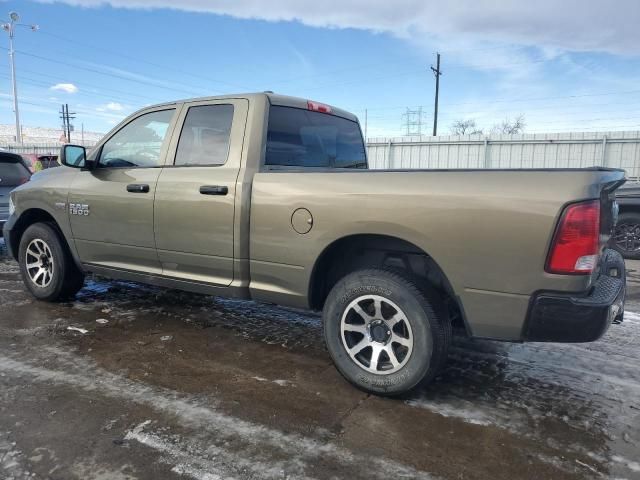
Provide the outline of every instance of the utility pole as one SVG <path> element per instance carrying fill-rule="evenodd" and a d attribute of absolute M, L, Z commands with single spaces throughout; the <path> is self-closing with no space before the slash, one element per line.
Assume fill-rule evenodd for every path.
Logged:
<path fill-rule="evenodd" d="M 439 78 L 442 74 L 440 67 L 440 53 L 437 53 L 437 58 L 436 69 L 432 65 L 431 67 L 436 79 L 435 93 L 434 114 L 433 132 L 433 136 L 437 135 L 438 108 L 439 90 Z"/>
<path fill-rule="evenodd" d="M 61 106 L 60 117 L 62 120 L 62 126 L 63 132 L 66 138 L 67 143 L 71 143 L 71 131 L 73 131 L 73 126 L 70 121 L 75 118 L 75 112 L 69 113 L 68 103 Z"/>
<path fill-rule="evenodd" d="M 15 61 L 15 53 L 13 41 L 15 34 L 15 30 L 16 26 L 24 26 L 29 28 L 33 31 L 38 31 L 38 25 L 26 25 L 18 23 L 20 17 L 18 13 L 14 11 L 9 13 L 10 18 L 9 22 L 2 23 L 1 28 L 9 33 L 9 51 L 13 98 L 16 130 L 16 143 L 22 143 L 22 135 L 19 115 L 18 100 Z"/>
<path fill-rule="evenodd" d="M 65 143 L 69 143 L 67 124 L 67 118 L 64 104 L 62 104 L 61 107 L 60 114 L 60 118 L 62 121 L 62 125 L 63 135 L 65 138 Z"/>

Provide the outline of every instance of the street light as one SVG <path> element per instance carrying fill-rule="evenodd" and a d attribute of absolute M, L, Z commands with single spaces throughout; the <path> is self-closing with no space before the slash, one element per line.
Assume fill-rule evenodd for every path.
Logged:
<path fill-rule="evenodd" d="M 9 50 L 10 64 L 12 79 L 12 87 L 13 95 L 16 130 L 16 143 L 22 143 L 22 139 L 19 116 L 18 100 L 15 65 L 15 51 L 13 45 L 13 41 L 15 34 L 15 30 L 16 26 L 22 26 L 30 28 L 33 31 L 38 31 L 38 25 L 26 25 L 18 23 L 20 17 L 18 13 L 14 11 L 9 13 L 10 21 L 1 24 L 2 29 L 9 33 Z"/>

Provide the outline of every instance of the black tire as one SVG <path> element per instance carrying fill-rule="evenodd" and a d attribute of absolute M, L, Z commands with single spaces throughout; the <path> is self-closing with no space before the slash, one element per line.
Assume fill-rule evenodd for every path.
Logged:
<path fill-rule="evenodd" d="M 619 215 L 614 232 L 610 241 L 610 246 L 619 252 L 626 259 L 640 259 L 640 212 L 624 212 Z M 632 235 L 628 242 L 624 240 L 626 234 Z"/>
<path fill-rule="evenodd" d="M 410 391 L 419 385 L 427 383 L 434 378 L 446 362 L 451 336 L 451 326 L 437 299 L 430 301 L 425 294 L 410 277 L 393 271 L 378 269 L 367 269 L 354 272 L 341 279 L 330 292 L 323 311 L 325 340 L 329 352 L 338 370 L 350 383 L 367 392 L 387 396 L 401 395 Z M 379 356 L 373 372 L 371 358 L 367 364 L 366 356 L 369 351 L 373 359 L 373 345 L 366 347 L 353 359 L 352 354 L 362 345 L 359 339 L 375 342 L 381 341 L 385 349 L 393 340 L 394 330 L 389 331 L 387 318 L 384 313 L 376 314 L 378 310 L 375 306 L 368 306 L 369 296 L 381 299 L 393 315 L 394 307 L 398 307 L 409 325 L 401 324 L 402 329 L 410 328 L 409 338 L 413 338 L 411 350 L 405 349 L 404 360 L 401 351 L 395 358 L 397 364 L 393 366 L 388 351 Z M 376 340 L 375 335 L 356 332 L 355 346 L 349 344 L 351 332 L 343 331 L 343 315 L 348 326 L 354 325 L 349 318 L 363 318 L 366 332 L 373 332 L 372 325 L 380 320 L 370 320 L 381 316 L 387 325 L 380 328 Z M 370 321 L 360 314 L 353 316 L 354 305 L 367 310 L 366 315 Z M 396 344 L 394 350 L 405 348 Z M 355 325 L 362 330 L 362 325 Z M 372 305 L 376 300 L 370 300 Z"/>
<path fill-rule="evenodd" d="M 52 302 L 67 299 L 75 295 L 82 287 L 84 283 L 84 275 L 77 267 L 65 242 L 53 224 L 37 223 L 28 227 L 21 238 L 19 248 L 19 266 L 24 283 L 32 295 L 40 300 Z M 36 260 L 33 255 L 27 253 L 30 245 L 34 245 L 32 252 L 39 247 L 43 249 L 43 245 L 47 247 L 51 258 L 43 263 L 42 259 Z M 36 277 L 40 267 L 27 268 L 27 263 L 32 264 L 39 261 L 49 273 L 46 277 L 40 276 Z M 42 279 L 47 278 L 48 282 Z"/>

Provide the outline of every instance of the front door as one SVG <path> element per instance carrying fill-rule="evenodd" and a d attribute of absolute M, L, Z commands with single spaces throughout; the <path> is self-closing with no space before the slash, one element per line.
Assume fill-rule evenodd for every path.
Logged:
<path fill-rule="evenodd" d="M 184 105 L 178 125 L 182 125 L 181 129 L 176 129 L 170 150 L 174 159 L 169 159 L 158 180 L 155 199 L 155 236 L 158 255 L 165 275 L 190 281 L 203 282 L 220 286 L 228 286 L 234 279 L 234 218 L 237 181 L 241 163 L 244 133 L 248 109 L 248 101 L 241 99 L 228 99 L 219 101 L 196 102 Z"/>
<path fill-rule="evenodd" d="M 153 204 L 158 178 L 165 160 L 171 131 L 175 123 L 176 108 L 165 108 L 146 111 L 123 126 L 94 151 L 91 158 L 98 162 L 94 170 L 78 171 L 69 190 L 68 209 L 72 231 L 77 250 L 82 262 L 107 267 L 160 274 L 161 270 L 154 243 Z"/>

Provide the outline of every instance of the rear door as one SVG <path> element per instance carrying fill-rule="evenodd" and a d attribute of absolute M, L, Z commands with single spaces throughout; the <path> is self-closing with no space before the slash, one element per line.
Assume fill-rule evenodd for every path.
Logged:
<path fill-rule="evenodd" d="M 162 269 L 165 275 L 190 281 L 204 282 L 226 287 L 233 281 L 234 249 L 234 224 L 236 184 L 241 166 L 243 141 L 248 109 L 248 99 L 227 99 L 217 101 L 194 102 L 185 104 L 170 149 L 172 153 L 158 180 L 155 201 L 155 240 Z"/>
<path fill-rule="evenodd" d="M 176 108 L 172 106 L 144 111 L 118 130 L 91 155 L 98 161 L 96 168 L 78 172 L 70 188 L 68 197 L 70 222 L 77 250 L 83 262 L 101 266 L 157 274 L 162 273 L 156 252 L 153 227 L 153 202 L 158 178 L 166 157 L 170 137 L 177 117 Z"/>

